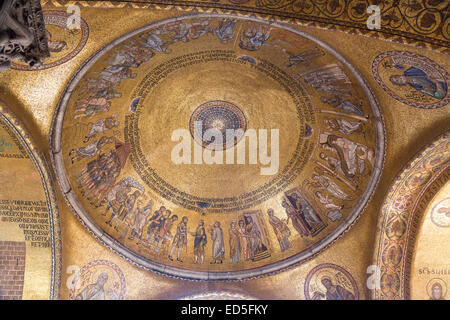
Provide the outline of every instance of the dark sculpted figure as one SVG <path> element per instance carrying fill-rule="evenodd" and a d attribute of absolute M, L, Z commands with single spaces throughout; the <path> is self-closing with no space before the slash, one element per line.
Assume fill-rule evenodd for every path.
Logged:
<path fill-rule="evenodd" d="M 10 68 L 12 60 L 20 60 L 26 63 L 31 67 L 36 65 L 42 62 L 43 58 L 48 57 L 49 53 L 41 6 L 39 0 L 33 0 L 29 1 L 21 0 L 5 0 L 1 2 L 0 15 L 0 71 L 6 70 Z"/>

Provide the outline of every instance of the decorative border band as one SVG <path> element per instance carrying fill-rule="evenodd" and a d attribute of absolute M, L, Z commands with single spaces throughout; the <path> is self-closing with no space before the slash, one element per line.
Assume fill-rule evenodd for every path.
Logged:
<path fill-rule="evenodd" d="M 108 8 L 159 9 L 186 11 L 194 13 L 245 14 L 252 17 L 267 18 L 275 21 L 342 31 L 351 34 L 357 34 L 404 44 L 409 44 L 417 47 L 433 49 L 450 55 L 450 36 L 447 31 L 450 19 L 445 13 L 446 9 L 431 6 L 423 1 L 414 7 L 412 3 L 400 4 L 396 1 L 385 4 L 381 3 L 382 28 L 371 30 L 367 28 L 366 21 L 370 16 L 365 12 L 366 6 L 355 0 L 335 0 L 331 1 L 309 0 L 303 2 L 292 0 L 282 0 L 268 1 L 264 0 L 250 1 L 212 0 L 198 1 L 176 0 L 134 0 L 100 1 L 42 0 L 42 8 L 56 8 L 71 5 L 78 5 L 83 7 Z M 334 10 L 330 11 L 327 2 L 332 2 L 337 6 Z M 305 9 L 309 6 L 311 10 Z"/>
<path fill-rule="evenodd" d="M 418 222 L 416 217 L 418 205 L 424 195 L 433 183 L 450 168 L 450 130 L 440 136 L 420 152 L 402 169 L 400 174 L 395 179 L 385 198 L 379 215 L 373 257 L 373 264 L 379 266 L 381 273 L 381 287 L 372 292 L 372 299 L 407 299 L 409 295 L 408 280 L 411 256 L 409 252 L 413 245 L 415 232 L 414 224 Z M 389 248 L 393 248 L 394 255 L 387 254 Z"/>

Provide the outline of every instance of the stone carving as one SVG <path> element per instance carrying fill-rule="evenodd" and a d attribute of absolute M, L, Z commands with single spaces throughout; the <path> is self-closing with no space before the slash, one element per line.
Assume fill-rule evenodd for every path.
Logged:
<path fill-rule="evenodd" d="M 26 63 L 31 67 L 39 65 L 43 62 L 43 59 L 49 57 L 49 53 L 41 5 L 39 0 L 33 0 L 29 1 L 21 0 L 5 0 L 2 4 L 0 14 L 0 72 L 10 68 L 12 60 L 20 60 Z"/>

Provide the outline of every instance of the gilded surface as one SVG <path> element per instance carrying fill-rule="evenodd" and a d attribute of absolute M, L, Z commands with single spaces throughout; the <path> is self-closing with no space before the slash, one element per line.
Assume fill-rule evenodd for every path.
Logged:
<path fill-rule="evenodd" d="M 450 36 L 448 29 L 449 21 L 448 13 L 450 2 L 446 0 L 442 1 L 414 1 L 404 0 L 396 1 L 392 0 L 386 1 L 373 0 L 369 1 L 347 0 L 276 0 L 272 1 L 264 0 L 219 0 L 197 1 L 171 0 L 167 1 L 151 0 L 119 1 L 82 1 L 48 0 L 43 2 L 45 6 L 56 7 L 69 3 L 76 3 L 83 6 L 127 8 L 131 7 L 138 8 L 178 8 L 186 10 L 204 11 L 223 10 L 227 13 L 235 11 L 248 12 L 270 16 L 276 16 L 306 24 L 322 27 L 343 30 L 351 33 L 366 34 L 403 43 L 410 43 L 421 47 L 427 46 L 448 52 Z M 380 28 L 375 30 L 368 30 L 367 21 L 371 15 L 368 9 L 370 5 L 377 5 L 380 10 Z"/>
<path fill-rule="evenodd" d="M 52 137 L 57 168 L 64 162 L 70 187 L 69 201 L 81 216 L 93 220 L 99 229 L 128 249 L 149 261 L 145 267 L 177 277 L 199 279 L 232 279 L 231 270 L 240 279 L 273 272 L 304 260 L 334 240 L 355 220 L 374 188 L 382 163 L 384 146 L 383 129 L 376 103 L 360 77 L 343 61 L 318 43 L 292 31 L 256 20 L 244 20 L 229 16 L 218 18 L 207 16 L 162 21 L 118 42 L 115 46 L 94 56 L 94 62 L 77 73 L 80 80 L 70 86 L 70 99 L 59 107 L 66 121 L 61 125 L 56 119 Z M 173 151 L 180 142 L 172 134 L 181 128 L 188 129 L 193 122 L 205 127 L 197 140 L 193 131 L 180 151 Z M 226 129 L 240 129 L 246 134 L 250 126 L 260 134 L 254 142 L 245 138 L 229 145 Z M 260 132 L 270 129 L 271 141 L 266 155 L 275 156 L 276 167 L 268 168 L 261 163 L 261 151 L 266 142 Z M 207 154 L 215 144 L 205 138 L 205 129 L 217 127 L 221 141 L 212 157 Z M 246 155 L 241 163 L 232 156 L 230 165 L 223 150 Z M 259 164 L 251 160 L 254 143 L 258 144 Z M 174 161 L 174 152 L 185 154 L 182 163 Z M 58 169 L 58 179 L 65 180 L 64 172 Z M 197 159 L 196 151 L 203 153 L 203 158 Z M 159 270 L 161 264 L 173 267 Z"/>
<path fill-rule="evenodd" d="M 420 203 L 432 183 L 439 179 L 447 182 L 449 175 L 450 143 L 448 133 L 441 136 L 428 146 L 414 159 L 409 163 L 397 178 L 386 197 L 378 223 L 378 229 L 373 262 L 381 269 L 381 282 L 380 289 L 373 292 L 375 299 L 402 299 L 409 298 L 409 273 L 412 249 L 415 239 L 417 221 L 420 217 Z M 420 232 L 426 232 L 423 226 Z M 430 247 L 434 249 L 435 245 Z"/>
<path fill-rule="evenodd" d="M 432 50 L 420 49 L 397 43 L 316 28 L 295 26 L 296 29 L 310 34 L 339 51 L 363 76 L 372 88 L 378 100 L 384 116 L 387 140 L 386 159 L 379 185 L 366 209 L 358 221 L 343 237 L 313 259 L 293 269 L 271 276 L 238 283 L 200 283 L 175 280 L 140 269 L 108 250 L 88 233 L 74 216 L 64 201 L 61 192 L 57 194 L 62 222 L 63 249 L 64 259 L 61 295 L 62 299 L 69 299 L 71 282 L 77 270 L 95 260 L 109 260 L 121 268 L 127 283 L 125 299 L 173 299 L 191 295 L 225 292 L 237 293 L 259 298 L 274 299 L 305 299 L 304 286 L 308 273 L 318 265 L 329 263 L 343 267 L 356 281 L 361 299 L 371 299 L 370 292 L 366 287 L 367 268 L 372 262 L 372 257 L 376 223 L 380 206 L 392 180 L 402 168 L 423 146 L 448 129 L 450 117 L 447 106 L 433 110 L 413 108 L 391 97 L 373 78 L 371 67 L 374 59 L 381 53 L 393 50 L 414 52 L 432 60 L 448 71 L 448 57 Z M 48 156 L 49 149 L 48 136 L 54 110 L 65 86 L 80 64 L 104 45 L 116 38 L 145 24 L 182 14 L 180 11 L 121 9 L 114 10 L 102 9 L 99 2 L 96 8 L 82 7 L 81 14 L 90 27 L 90 37 L 83 50 L 70 61 L 50 69 L 30 72 L 8 71 L 0 74 L 0 95 L 25 122 L 40 149 Z M 420 297 L 428 298 L 424 291 L 420 291 Z M 67 9 L 57 4 L 58 10 Z M 412 284 L 412 296 L 416 297 Z M 424 286 L 420 285 L 418 290 L 424 290 Z M 79 266 L 71 270 L 69 266 Z"/>
<path fill-rule="evenodd" d="M 0 299 L 55 299 L 59 297 L 61 269 L 61 241 L 58 212 L 56 208 L 56 201 L 46 167 L 39 152 L 35 147 L 20 121 L 12 115 L 10 110 L 2 103 L 0 107 L 0 221 Z"/>
<path fill-rule="evenodd" d="M 450 267 L 448 259 L 450 252 L 446 241 L 450 236 L 449 222 L 450 216 L 449 214 L 450 184 L 447 179 L 447 182 L 434 197 L 427 207 L 422 226 L 416 240 L 416 245 L 410 278 L 410 289 L 411 299 L 449 300 L 448 290 L 450 282 Z"/>

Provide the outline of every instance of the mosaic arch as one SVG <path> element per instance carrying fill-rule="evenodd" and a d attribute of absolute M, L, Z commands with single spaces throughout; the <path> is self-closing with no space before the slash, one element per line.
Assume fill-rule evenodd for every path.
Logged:
<path fill-rule="evenodd" d="M 173 0 L 167 0 L 163 2 L 159 0 L 129 0 L 125 1 L 116 0 L 102 2 L 102 7 L 111 8 L 123 8 L 181 10 L 193 12 L 210 13 L 251 12 L 256 15 L 282 19 L 286 22 L 335 30 L 339 30 L 353 34 L 369 35 L 373 37 L 395 42 L 411 44 L 421 48 L 426 47 L 449 54 L 450 40 L 449 27 L 450 19 L 447 13 L 450 5 L 447 1 L 388 1 L 330 0 L 258 0 L 254 1 L 244 0 L 205 0 L 201 1 Z M 41 0 L 43 8 L 50 8 L 66 6 L 74 3 L 83 7 L 99 7 L 94 1 L 51 0 Z M 372 30 L 367 29 L 367 21 L 370 15 L 367 11 L 368 6 L 373 4 L 378 5 L 381 12 L 381 28 Z"/>
<path fill-rule="evenodd" d="M 0 170 L 0 263 L 2 274 L 0 281 L 0 299 L 58 299 L 61 281 L 61 266 L 62 248 L 57 203 L 48 169 L 44 159 L 21 121 L 17 119 L 10 108 L 0 101 L 0 168 L 8 168 L 8 170 Z"/>
<path fill-rule="evenodd" d="M 129 261 L 141 267 L 164 275 L 183 279 L 224 281 L 249 279 L 275 273 L 305 261 L 330 245 L 351 226 L 361 214 L 377 183 L 384 161 L 384 127 L 376 99 L 360 74 L 339 53 L 309 35 L 279 24 L 253 18 L 228 15 L 199 14 L 164 20 L 144 26 L 113 41 L 89 58 L 74 75 L 61 97 L 53 120 L 51 136 L 52 159 L 60 186 L 70 206 L 84 226 L 102 243 Z M 261 144 L 255 161 L 249 160 L 251 134 L 259 141 L 268 142 L 266 151 L 278 154 L 278 170 L 261 175 L 268 162 L 261 163 Z M 210 165 L 208 155 L 222 155 L 231 150 L 237 154 L 239 147 L 246 152 L 243 163 L 219 161 L 217 157 Z M 181 163 L 172 160 L 173 149 L 180 147 L 180 139 L 172 134 L 184 129 L 189 137 L 178 155 L 189 154 Z M 227 140 L 226 129 L 240 129 L 245 136 Z M 213 139 L 203 134 L 205 128 L 215 128 Z M 200 119 L 204 129 L 190 125 Z M 204 156 L 194 160 L 196 151 Z M 267 137 L 258 129 L 266 129 Z"/>
<path fill-rule="evenodd" d="M 378 221 L 373 264 L 381 268 L 381 288 L 372 292 L 372 299 L 410 299 L 410 278 L 411 266 L 416 244 L 416 237 L 422 226 L 424 212 L 430 202 L 443 185 L 449 181 L 450 175 L 450 133 L 447 132 L 428 145 L 412 160 L 408 163 L 397 177 L 385 198 Z M 446 220 L 440 219 L 441 223 Z"/>

